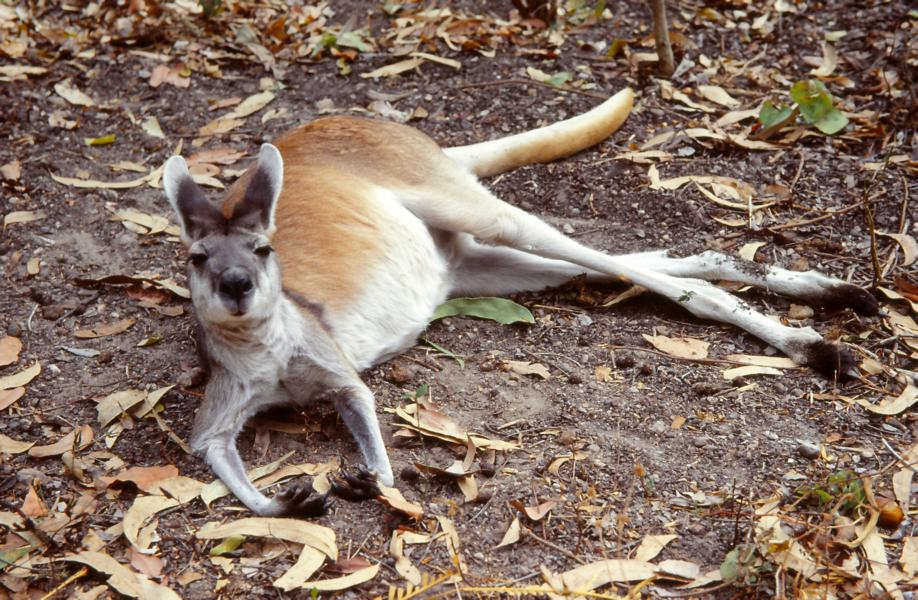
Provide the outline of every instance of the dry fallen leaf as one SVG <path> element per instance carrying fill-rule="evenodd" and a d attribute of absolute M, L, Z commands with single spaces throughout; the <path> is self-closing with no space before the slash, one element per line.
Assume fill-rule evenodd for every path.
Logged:
<path fill-rule="evenodd" d="M 903 257 L 902 266 L 911 266 L 918 258 L 918 243 L 911 235 L 905 234 L 877 232 L 878 235 L 884 236 L 895 240 L 901 248 L 903 253 Z"/>
<path fill-rule="evenodd" d="M 731 96 L 721 87 L 714 85 L 699 85 L 697 89 L 701 96 L 708 100 L 729 108 L 735 108 L 739 106 L 740 102 Z"/>
<path fill-rule="evenodd" d="M 56 559 L 58 561 L 75 562 L 86 565 L 101 573 L 109 576 L 108 585 L 121 594 L 132 598 L 166 600 L 181 600 L 180 596 L 170 588 L 155 582 L 119 563 L 109 555 L 99 552 L 85 551 Z"/>
<path fill-rule="evenodd" d="M 0 166 L 0 177 L 9 181 L 15 181 L 19 180 L 21 173 L 21 164 L 19 160 L 15 160 Z"/>
<path fill-rule="evenodd" d="M 722 374 L 723 378 L 727 380 L 731 380 L 740 377 L 747 377 L 755 375 L 773 375 L 780 376 L 784 374 L 783 371 L 771 367 L 765 366 L 749 365 L 725 370 Z"/>
<path fill-rule="evenodd" d="M 654 336 L 642 334 L 645 340 L 646 340 L 657 349 L 671 356 L 690 359 L 704 359 L 708 357 L 708 349 L 710 345 L 708 342 L 692 338 L 674 338 L 658 335 Z"/>
<path fill-rule="evenodd" d="M 0 366 L 4 366 L 12 364 L 18 360 L 19 354 L 22 348 L 22 344 L 18 337 L 6 336 L 0 339 Z"/>
<path fill-rule="evenodd" d="M 337 559 L 338 551 L 335 542 L 335 534 L 332 529 L 313 523 L 291 518 L 250 517 L 224 523 L 211 522 L 206 524 L 197 531 L 196 535 L 197 539 L 220 539 L 237 535 L 265 537 L 274 538 L 299 543 L 317 550 L 321 552 L 331 559 Z"/>
<path fill-rule="evenodd" d="M 250 96 L 239 104 L 230 112 L 223 116 L 223 119 L 242 119 L 262 109 L 274 99 L 275 95 L 269 91 L 265 91 Z"/>
<path fill-rule="evenodd" d="M 89 425 L 85 424 L 75 428 L 56 442 L 51 444 L 40 446 L 34 446 L 29 451 L 29 455 L 35 458 L 42 458 L 60 455 L 66 452 L 80 451 L 86 448 L 92 444 L 94 437 L 92 429 Z"/>
<path fill-rule="evenodd" d="M 529 361 L 522 361 L 504 360 L 501 365 L 503 369 L 507 370 L 520 375 L 534 375 L 546 380 L 550 379 L 550 373 L 545 365 L 538 363 L 533 363 Z"/>
<path fill-rule="evenodd" d="M 767 367 L 791 369 L 800 367 L 790 359 L 786 357 L 776 356 L 753 355 L 741 354 L 733 354 L 722 357 L 726 360 L 746 365 L 762 366 Z"/>
<path fill-rule="evenodd" d="M 331 591 L 338 591 L 350 588 L 366 582 L 376 577 L 380 567 L 379 563 L 342 577 L 331 579 L 308 581 L 302 583 L 299 587 L 306 590 Z"/>
<path fill-rule="evenodd" d="M 654 559 L 665 547 L 668 544 L 679 536 L 672 534 L 666 534 L 664 535 L 648 535 L 644 537 L 639 546 L 635 552 L 634 559 L 641 561 L 649 561 Z"/>
<path fill-rule="evenodd" d="M 19 441 L 0 433 L 0 453 L 5 454 L 20 454 L 27 451 L 34 446 L 35 442 Z"/>
<path fill-rule="evenodd" d="M 397 488 L 392 488 L 379 484 L 381 494 L 378 498 L 383 504 L 416 520 L 421 519 L 424 514 L 423 507 L 416 503 L 411 502 L 406 499 Z"/>
<path fill-rule="evenodd" d="M 888 396 L 884 398 L 877 404 L 873 404 L 864 399 L 857 399 L 856 402 L 872 413 L 884 415 L 894 415 L 899 414 L 909 408 L 918 401 L 918 387 L 910 384 L 896 397 L 892 397 Z"/>
<path fill-rule="evenodd" d="M 75 105 L 88 107 L 95 106 L 96 103 L 87 95 L 75 87 L 69 78 L 54 85 L 55 92 L 71 104 Z"/>
<path fill-rule="evenodd" d="M 25 386 L 41 373 L 41 366 L 40 362 L 36 362 L 32 365 L 14 374 L 2 377 L 0 377 L 0 390 L 7 390 Z"/>
<path fill-rule="evenodd" d="M 178 476 L 178 469 L 173 465 L 167 465 L 163 466 L 139 467 L 131 467 L 112 476 L 102 476 L 100 479 L 109 486 L 116 481 L 123 482 L 132 482 L 141 490 L 148 493 L 155 489 L 164 481 Z"/>
<path fill-rule="evenodd" d="M 0 390 L 0 412 L 13 404 L 22 397 L 25 395 L 25 387 L 16 387 L 6 390 Z"/>
<path fill-rule="evenodd" d="M 767 244 L 767 242 L 763 242 L 751 242 L 746 244 L 739 250 L 738 255 L 742 258 L 748 261 L 754 261 L 755 255 L 758 250 L 759 249 Z"/>
<path fill-rule="evenodd" d="M 418 67 L 426 61 L 424 59 L 415 57 L 407 59 L 378 68 L 368 73 L 364 73 L 359 76 L 362 78 L 370 78 L 389 77 L 398 75 L 406 71 L 414 69 Z"/>
<path fill-rule="evenodd" d="M 521 538 L 521 525 L 518 517 L 515 517 L 502 538 L 499 544 L 494 548 L 498 548 L 516 543 Z"/>
<path fill-rule="evenodd" d="M 50 512 L 48 507 L 44 501 L 39 496 L 33 485 L 30 485 L 20 508 L 24 514 L 30 517 L 42 517 L 47 516 Z"/>
<path fill-rule="evenodd" d="M 288 592 L 299 587 L 303 581 L 307 580 L 315 574 L 326 560 L 326 556 L 323 552 L 304 544 L 297 560 L 293 566 L 272 583 L 275 587 Z"/>
<path fill-rule="evenodd" d="M 92 339 L 119 334 L 133 326 L 136 321 L 130 318 L 126 318 L 115 322 L 102 324 L 98 326 L 88 329 L 79 329 L 74 332 L 75 337 L 83 339 Z"/>
<path fill-rule="evenodd" d="M 38 210 L 34 211 L 14 211 L 5 215 L 3 223 L 4 228 L 9 225 L 19 223 L 19 224 L 32 222 L 46 218 L 46 213 L 42 210 Z"/>
<path fill-rule="evenodd" d="M 131 544 L 133 548 L 146 553 L 153 548 L 155 524 L 149 528 L 145 527 L 150 520 L 154 518 L 157 513 L 179 505 L 179 501 L 163 496 L 141 496 L 136 497 L 132 505 L 124 515 L 123 522 L 123 532 L 125 537 Z"/>

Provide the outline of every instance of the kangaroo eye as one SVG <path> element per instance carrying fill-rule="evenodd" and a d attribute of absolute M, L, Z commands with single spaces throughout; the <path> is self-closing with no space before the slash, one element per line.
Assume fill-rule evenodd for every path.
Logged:
<path fill-rule="evenodd" d="M 273 252 L 273 248 L 270 245 L 258 246 L 254 251 L 258 256 L 263 257 L 267 257 Z"/>
<path fill-rule="evenodd" d="M 206 253 L 194 253 L 189 256 L 189 261 L 192 265 L 196 266 L 200 266 L 204 264 L 208 257 Z"/>

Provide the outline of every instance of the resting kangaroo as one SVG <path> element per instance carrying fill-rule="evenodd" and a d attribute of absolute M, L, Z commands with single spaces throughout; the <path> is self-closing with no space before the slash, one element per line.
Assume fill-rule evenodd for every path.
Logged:
<path fill-rule="evenodd" d="M 527 164 L 552 161 L 597 144 L 614 132 L 630 113 L 634 94 L 627 88 L 585 114 L 535 130 L 489 142 L 443 149 L 421 132 L 403 125 L 351 117 L 324 118 L 300 126 L 261 148 L 257 161 L 229 190 L 219 207 L 208 201 L 192 179 L 181 156 L 168 159 L 162 181 L 188 247 L 188 279 L 200 329 L 202 351 L 213 372 L 193 427 L 192 445 L 247 508 L 261 515 L 307 515 L 322 511 L 324 499 L 308 499 L 307 489 L 294 488 L 269 499 L 248 481 L 235 439 L 248 418 L 274 404 L 331 400 L 357 442 L 368 471 L 383 484 L 392 486 L 393 476 L 377 421 L 373 396 L 358 373 L 411 347 L 438 305 L 451 295 L 498 295 L 557 286 L 580 274 L 603 279 L 626 279 L 678 303 L 696 316 L 732 323 L 765 341 L 793 359 L 830 375 L 849 373 L 855 362 L 846 349 L 827 342 L 813 329 L 788 327 L 770 319 L 706 280 L 731 280 L 762 287 L 815 304 L 849 306 L 864 314 L 877 311 L 876 300 L 859 287 L 812 272 L 793 272 L 746 262 L 712 252 L 685 258 L 670 258 L 665 251 L 612 256 L 577 243 L 537 218 L 494 197 L 475 177 L 497 174 Z M 349 483 L 375 488 L 373 477 L 349 478 Z"/>

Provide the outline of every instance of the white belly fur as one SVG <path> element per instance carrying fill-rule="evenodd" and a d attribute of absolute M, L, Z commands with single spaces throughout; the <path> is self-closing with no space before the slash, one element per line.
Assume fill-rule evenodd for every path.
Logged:
<path fill-rule="evenodd" d="M 335 341 L 354 366 L 359 371 L 385 360 L 414 345 L 418 336 L 426 327 L 436 307 L 445 300 L 450 284 L 450 272 L 448 259 L 438 247 L 426 225 L 400 203 L 392 192 L 379 188 L 375 202 L 387 218 L 377 221 L 381 237 L 387 242 L 374 268 L 368 270 L 371 274 L 349 305 L 325 315 Z"/>

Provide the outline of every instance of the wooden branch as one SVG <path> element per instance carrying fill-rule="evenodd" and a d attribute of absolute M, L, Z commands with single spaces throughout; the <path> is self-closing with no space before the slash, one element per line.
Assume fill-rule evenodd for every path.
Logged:
<path fill-rule="evenodd" d="M 666 77 L 670 77 L 675 71 L 674 59 L 669 35 L 665 4 L 663 0 L 647 0 L 653 16 L 656 50 L 658 57 L 658 66 L 660 74 Z"/>

